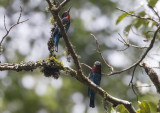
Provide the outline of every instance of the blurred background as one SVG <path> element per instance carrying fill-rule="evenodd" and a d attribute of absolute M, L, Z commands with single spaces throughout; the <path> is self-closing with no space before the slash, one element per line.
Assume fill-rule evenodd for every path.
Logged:
<path fill-rule="evenodd" d="M 129 39 L 131 43 L 140 46 L 148 46 L 151 38 L 145 38 L 144 31 L 157 29 L 153 23 L 143 24 L 131 17 L 126 18 L 117 25 L 116 24 L 117 18 L 123 13 L 115 9 L 118 7 L 127 11 L 136 11 L 137 14 L 144 12 L 156 19 L 157 19 L 153 12 L 148 8 L 145 0 L 136 0 L 132 1 L 128 0 L 72 0 L 62 9 L 61 13 L 66 10 L 71 6 L 71 25 L 68 34 L 69 39 L 72 43 L 76 52 L 80 57 L 80 61 L 89 65 L 92 66 L 95 61 L 98 60 L 102 62 L 102 71 L 109 74 L 109 70 L 100 57 L 96 50 L 97 47 L 95 41 L 90 34 L 91 33 L 97 37 L 102 51 L 105 58 L 116 70 L 120 70 L 131 65 L 141 56 L 144 51 L 136 49 L 131 47 L 124 51 L 117 51 L 125 48 L 125 46 L 117 39 L 120 38 L 118 34 L 119 32 L 125 39 Z M 37 69 L 32 72 L 24 72 L 4 71 L 0 72 L 0 112 L 3 113 L 104 113 L 103 100 L 98 94 L 96 97 L 96 108 L 89 108 L 89 100 L 87 96 L 87 92 L 88 88 L 80 83 L 75 79 L 63 72 L 62 73 L 59 79 L 49 78 L 44 77 L 38 68 Z M 0 0 L 0 41 L 6 32 L 4 26 L 4 14 L 6 17 L 6 24 L 8 29 L 12 24 L 16 23 L 19 16 L 21 6 L 23 10 L 21 20 L 29 19 L 30 20 L 13 28 L 12 30 L 2 44 L 3 51 L 1 54 L 0 59 L 2 63 L 18 63 L 22 61 L 36 61 L 42 59 L 46 59 L 49 55 L 47 44 L 51 34 L 52 25 L 49 23 L 50 13 L 46 11 L 47 3 L 45 0 Z M 128 85 L 130 81 L 133 70 L 131 70 L 121 74 L 110 76 L 102 76 L 101 86 L 110 94 L 118 98 L 127 100 L 132 102 L 134 106 L 138 109 L 136 98 L 136 96 Z M 153 113 L 155 112 L 156 106 L 159 98 L 155 88 L 143 69 L 141 68 L 137 68 L 133 83 L 139 86 L 136 90 L 139 96 L 139 101 L 148 100 L 151 106 Z M 155 67 L 159 66 L 160 56 L 160 48 L 159 39 L 157 38 L 154 48 L 145 59 L 149 62 L 151 66 Z M 63 62 L 65 66 L 74 67 L 73 62 L 67 62 L 67 59 L 64 53 L 65 49 L 65 45 L 62 38 L 59 45 L 59 52 L 57 54 L 59 60 Z M 130 25 L 135 24 L 132 29 L 126 33 L 125 30 L 126 26 Z M 84 72 L 87 77 L 90 70 L 87 68 L 82 66 Z M 160 11 L 160 7 L 158 7 L 159 1 L 154 8 L 158 11 Z M 160 73 L 159 69 L 155 69 L 157 73 Z M 150 85 L 150 87 L 142 87 Z M 152 37 L 153 34 L 149 35 Z"/>

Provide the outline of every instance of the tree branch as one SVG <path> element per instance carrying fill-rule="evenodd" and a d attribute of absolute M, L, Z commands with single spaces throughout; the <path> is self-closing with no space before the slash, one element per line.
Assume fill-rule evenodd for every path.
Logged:
<path fill-rule="evenodd" d="M 28 19 L 21 21 L 20 21 L 22 13 L 22 7 L 19 8 L 21 9 L 19 17 L 16 23 L 12 25 L 9 29 L 9 31 L 6 26 L 5 15 L 4 18 L 4 25 L 6 32 L 7 33 L 3 36 L 1 41 L 0 42 L 0 47 L 2 44 L 3 40 L 7 37 L 10 32 L 12 28 L 19 24 L 20 24 L 29 20 L 30 19 Z"/>
<path fill-rule="evenodd" d="M 155 14 L 158 18 L 160 22 L 160 17 L 157 11 L 155 11 L 155 10 L 152 6 L 148 4 L 148 6 Z"/>
<path fill-rule="evenodd" d="M 157 21 L 151 18 L 149 18 L 138 16 L 134 14 L 130 13 L 119 8 L 115 8 L 131 16 L 141 19 L 146 20 L 150 20 L 155 22 L 158 23 Z"/>
<path fill-rule="evenodd" d="M 134 45 L 130 43 L 129 40 L 126 41 L 121 35 L 120 33 L 117 34 L 120 36 L 121 40 L 120 39 L 118 39 L 120 42 L 123 43 L 124 45 L 127 46 L 127 50 L 129 47 L 133 47 L 138 49 L 144 49 L 149 47 L 144 46 L 144 47 L 140 47 L 141 46 Z M 119 50 L 119 51 L 122 51 L 122 50 Z M 125 49 L 126 50 L 126 49 Z M 123 51 L 124 51 L 124 50 Z"/>
<path fill-rule="evenodd" d="M 35 69 L 43 67 L 48 67 L 48 66 L 56 68 L 61 70 L 65 70 L 64 69 L 63 65 L 59 62 L 58 62 L 52 58 L 50 58 L 46 60 L 43 60 L 35 62 L 30 62 L 32 61 L 26 62 L 20 62 L 19 64 L 15 64 L 9 63 L 0 64 L 0 71 L 10 70 L 14 71 L 18 71 L 16 72 L 20 71 L 24 71 L 22 70 L 27 71 L 33 71 Z"/>
<path fill-rule="evenodd" d="M 115 74 L 119 74 L 126 71 L 131 69 L 137 65 L 139 65 L 141 61 L 145 58 L 148 53 L 152 48 L 154 44 L 158 31 L 159 33 L 160 27 L 160 25 L 155 32 L 153 37 L 151 41 L 149 46 L 140 59 L 132 65 L 127 68 L 123 69 L 124 70 L 114 72 L 110 74 L 108 74 L 108 76 L 115 75 Z"/>
<path fill-rule="evenodd" d="M 59 11 L 71 0 L 65 0 L 58 6 L 57 11 Z"/>
<path fill-rule="evenodd" d="M 157 90 L 158 93 L 160 93 L 160 78 L 159 78 L 157 73 L 154 71 L 152 67 L 151 68 L 147 62 L 143 62 L 145 63 L 142 63 L 142 67 L 146 70 L 145 71 L 155 86 Z"/>
<path fill-rule="evenodd" d="M 113 71 L 114 70 L 112 66 L 110 65 L 109 64 L 105 59 L 102 54 L 100 47 L 100 46 L 96 37 L 92 34 L 90 35 L 93 36 L 94 40 L 95 39 L 97 47 L 97 51 L 100 55 L 102 59 L 106 65 L 108 68 L 109 66 L 109 68 L 111 71 L 112 73 Z"/>

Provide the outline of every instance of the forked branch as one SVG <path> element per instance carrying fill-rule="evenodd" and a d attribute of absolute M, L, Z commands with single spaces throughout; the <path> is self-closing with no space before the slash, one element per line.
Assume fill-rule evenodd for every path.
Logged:
<path fill-rule="evenodd" d="M 27 20 L 20 21 L 22 13 L 22 7 L 20 7 L 21 11 L 20 9 L 20 14 L 18 19 L 16 23 L 12 25 L 9 29 L 7 29 L 5 16 L 4 17 L 4 25 L 6 32 L 6 33 L 2 38 L 0 42 L 0 46 L 1 46 L 3 41 L 8 35 L 12 29 L 13 28 L 19 24 L 23 23 L 29 20 L 30 19 L 25 19 Z"/>

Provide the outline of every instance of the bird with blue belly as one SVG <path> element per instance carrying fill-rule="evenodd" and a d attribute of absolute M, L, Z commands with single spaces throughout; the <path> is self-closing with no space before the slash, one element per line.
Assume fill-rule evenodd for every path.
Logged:
<path fill-rule="evenodd" d="M 60 27 L 58 26 L 57 25 L 52 33 L 52 37 L 51 35 L 53 42 L 54 40 L 55 50 L 57 53 L 58 51 L 58 46 L 59 40 L 62 36 L 60 31 Z M 68 32 L 68 30 L 70 26 L 70 11 L 71 7 L 67 10 L 69 11 L 66 11 L 62 14 L 61 19 L 63 25 L 66 32 Z"/>
<path fill-rule="evenodd" d="M 101 78 L 101 63 L 98 61 L 97 60 L 94 64 L 94 65 L 88 77 L 89 79 L 90 80 L 96 84 L 96 85 L 100 86 Z M 90 102 L 89 106 L 93 108 L 95 107 L 95 103 L 94 102 L 96 94 L 96 92 L 90 88 L 88 88 L 88 95 L 90 98 Z"/>

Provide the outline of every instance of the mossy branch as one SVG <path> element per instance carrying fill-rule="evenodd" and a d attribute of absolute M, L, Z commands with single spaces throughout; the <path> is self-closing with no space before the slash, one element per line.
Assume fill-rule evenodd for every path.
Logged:
<path fill-rule="evenodd" d="M 60 74 L 60 70 L 65 70 L 65 68 L 62 62 L 59 61 L 55 58 L 57 57 L 53 57 L 53 56 L 45 60 L 41 60 L 34 62 L 31 61 L 27 62 L 22 62 L 15 64 L 8 63 L 0 64 L 0 71 L 8 70 L 17 71 L 17 72 L 22 71 L 33 71 L 35 69 L 40 68 L 42 72 L 43 72 L 46 77 L 50 77 L 51 76 L 57 79 L 58 78 Z"/>
<path fill-rule="evenodd" d="M 147 62 L 144 62 L 142 65 L 142 66 L 145 70 L 145 71 L 155 86 L 157 90 L 157 91 L 160 95 L 160 77 L 159 79 L 158 74 L 154 71 L 152 67 L 151 68 Z"/>

